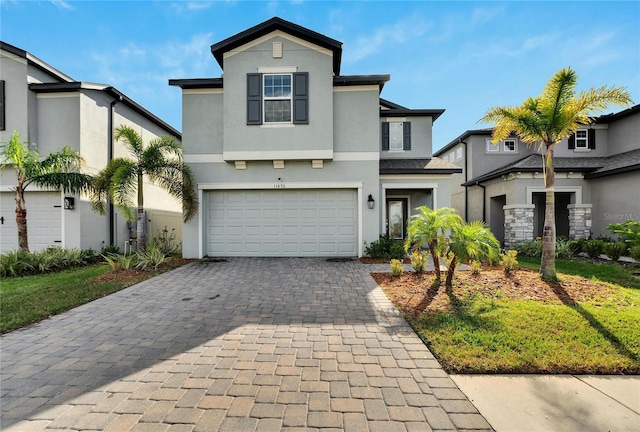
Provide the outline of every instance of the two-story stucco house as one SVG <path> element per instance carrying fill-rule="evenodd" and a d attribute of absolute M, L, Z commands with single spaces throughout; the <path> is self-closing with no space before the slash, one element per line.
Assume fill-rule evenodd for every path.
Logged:
<path fill-rule="evenodd" d="M 15 131 L 19 132 L 22 140 L 30 142 L 42 157 L 68 146 L 79 152 L 84 159 L 86 172 L 94 174 L 103 168 L 111 158 L 129 155 L 122 144 L 113 141 L 113 130 L 120 125 L 130 125 L 140 132 L 145 143 L 158 136 L 182 137 L 179 132 L 112 86 L 76 81 L 28 52 L 4 42 L 0 42 L 0 141 L 7 142 Z M 40 190 L 30 185 L 25 194 L 30 250 L 35 251 L 51 246 L 100 250 L 105 245 L 117 245 L 122 249 L 131 235 L 127 222 L 112 210 L 104 217 L 94 213 L 85 197 L 65 195 L 58 191 Z M 150 183 L 145 186 L 148 232 L 152 236 L 165 226 L 175 227 L 178 234 L 182 227 L 180 204 Z M 16 184 L 14 170 L 9 167 L 2 172 L 0 188 L 0 250 L 4 252 L 18 248 L 14 195 L 11 188 Z"/>
<path fill-rule="evenodd" d="M 201 211 L 193 221 L 183 226 L 183 256 L 188 257 L 219 256 L 362 256 L 364 243 L 377 240 L 381 233 L 389 232 L 393 237 L 402 238 L 412 209 L 421 205 L 436 207 L 449 206 L 451 174 L 461 170 L 432 156 L 432 125 L 444 110 L 430 109 L 414 110 L 380 99 L 380 94 L 390 75 L 340 75 L 343 43 L 280 18 L 274 18 L 212 45 L 211 52 L 223 71 L 222 78 L 175 79 L 168 82 L 183 89 L 183 141 L 185 157 L 196 175 Z"/>
<path fill-rule="evenodd" d="M 581 238 L 610 235 L 606 228 L 609 224 L 629 220 L 640 220 L 640 104 L 614 114 L 603 115 L 555 146 L 554 159 L 556 180 L 555 187 L 557 235 L 569 238 Z M 545 193 L 542 169 L 542 157 L 537 146 L 528 147 L 513 136 L 495 145 L 491 144 L 492 129 L 479 129 L 465 132 L 434 154 L 462 168 L 462 173 L 454 175 L 451 203 L 467 220 L 482 220 L 487 222 L 496 236 L 505 246 L 510 247 L 519 242 L 541 236 L 544 222 Z"/>

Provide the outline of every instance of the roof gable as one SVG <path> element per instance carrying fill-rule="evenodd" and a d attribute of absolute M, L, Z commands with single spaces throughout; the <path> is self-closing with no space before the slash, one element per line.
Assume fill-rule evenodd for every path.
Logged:
<path fill-rule="evenodd" d="M 212 54 L 224 71 L 224 54 L 230 51 L 276 31 L 280 31 L 326 49 L 333 53 L 333 71 L 335 75 L 339 75 L 340 69 L 342 50 L 342 43 L 338 41 L 293 23 L 289 22 L 278 17 L 274 17 L 269 20 L 255 26 L 219 42 L 211 46 L 211 50 Z"/>

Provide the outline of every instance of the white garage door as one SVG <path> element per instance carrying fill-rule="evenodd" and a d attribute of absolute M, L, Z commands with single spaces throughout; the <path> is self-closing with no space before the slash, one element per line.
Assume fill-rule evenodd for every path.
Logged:
<path fill-rule="evenodd" d="M 50 246 L 62 246 L 61 220 L 62 216 L 61 199 L 61 194 L 57 192 L 25 192 L 25 199 L 27 214 L 28 241 L 30 251 L 36 251 L 44 249 Z M 1 192 L 0 197 L 0 252 L 5 252 L 18 249 L 17 227 L 15 217 L 15 202 L 13 192 Z"/>
<path fill-rule="evenodd" d="M 206 194 L 207 217 L 206 228 L 207 252 L 208 256 L 357 256 L 357 190 L 322 190 L 279 190 L 211 191 Z"/>

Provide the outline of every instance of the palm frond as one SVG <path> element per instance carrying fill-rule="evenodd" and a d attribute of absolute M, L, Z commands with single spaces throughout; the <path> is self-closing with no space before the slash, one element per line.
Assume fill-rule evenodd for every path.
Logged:
<path fill-rule="evenodd" d="M 132 128 L 126 125 L 122 125 L 117 127 L 115 131 L 114 138 L 117 141 L 123 141 L 123 143 L 128 150 L 135 155 L 138 160 L 143 151 L 143 143 L 142 136 Z"/>

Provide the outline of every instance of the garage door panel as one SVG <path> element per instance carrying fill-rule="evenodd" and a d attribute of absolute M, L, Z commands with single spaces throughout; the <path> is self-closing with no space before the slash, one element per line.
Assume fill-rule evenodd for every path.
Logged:
<path fill-rule="evenodd" d="M 25 199 L 27 210 L 27 221 L 29 249 L 34 252 L 52 246 L 62 246 L 62 216 L 61 197 L 59 192 L 25 192 Z M 17 225 L 15 218 L 15 201 L 13 192 L 2 192 L 0 196 L 0 213 L 4 220 L 0 227 L 0 252 L 6 252 L 18 249 Z"/>
<path fill-rule="evenodd" d="M 357 190 L 285 190 L 237 191 L 212 191 L 207 193 L 208 213 L 209 217 L 206 222 L 207 232 L 207 254 L 222 256 L 330 256 L 336 255 L 355 256 L 357 248 Z"/>

